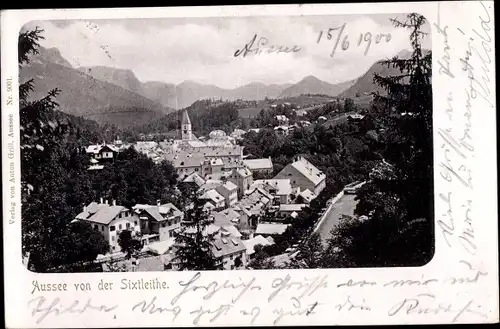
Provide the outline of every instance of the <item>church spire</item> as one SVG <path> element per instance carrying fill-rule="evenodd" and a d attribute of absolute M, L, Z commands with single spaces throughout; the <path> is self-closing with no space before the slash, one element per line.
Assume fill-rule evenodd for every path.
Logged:
<path fill-rule="evenodd" d="M 182 117 L 182 121 L 181 124 L 184 125 L 191 125 L 191 123 L 187 110 L 184 110 L 183 113 Z"/>
<path fill-rule="evenodd" d="M 184 110 L 183 112 L 181 124 L 181 139 L 184 140 L 192 140 L 192 127 L 190 119 L 187 110 Z"/>

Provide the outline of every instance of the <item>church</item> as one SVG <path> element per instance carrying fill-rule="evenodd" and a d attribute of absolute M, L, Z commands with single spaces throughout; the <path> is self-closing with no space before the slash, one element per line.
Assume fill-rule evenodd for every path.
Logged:
<path fill-rule="evenodd" d="M 164 144 L 165 158 L 173 163 L 181 180 L 194 173 L 205 179 L 213 179 L 217 180 L 230 175 L 233 170 L 237 170 L 244 167 L 243 160 L 243 147 L 236 144 L 235 139 L 229 136 L 222 130 L 215 130 L 210 133 L 207 139 L 201 140 L 193 134 L 192 124 L 187 109 L 182 112 L 181 128 L 181 138 L 168 145 Z"/>
<path fill-rule="evenodd" d="M 209 133 L 208 139 L 202 138 L 198 138 L 193 134 L 192 129 L 192 124 L 187 110 L 184 110 L 182 114 L 181 127 L 181 140 L 174 140 L 173 145 L 173 150 L 186 149 L 199 148 L 214 147 L 218 147 L 234 149 L 236 147 L 237 147 L 235 138 L 227 135 L 224 131 L 220 130 L 215 130 Z"/>

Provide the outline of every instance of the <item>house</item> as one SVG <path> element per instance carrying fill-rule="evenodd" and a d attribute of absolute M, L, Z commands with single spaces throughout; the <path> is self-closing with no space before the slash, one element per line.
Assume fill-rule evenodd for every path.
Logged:
<path fill-rule="evenodd" d="M 232 236 L 227 232 L 221 232 L 217 234 L 212 242 L 212 251 L 216 259 L 221 262 L 223 269 L 227 270 L 231 270 L 246 267 L 247 263 L 246 251 L 247 249 L 243 243 L 241 239 Z"/>
<path fill-rule="evenodd" d="M 132 211 L 122 206 L 117 205 L 114 200 L 110 206 L 106 200 L 104 203 L 101 197 L 100 203 L 93 202 L 83 208 L 83 211 L 76 216 L 74 221 L 81 221 L 89 223 L 91 227 L 101 233 L 109 244 L 112 252 L 120 251 L 121 250 L 118 243 L 118 237 L 121 231 L 125 230 L 129 230 L 132 232 L 132 236 L 137 236 L 141 234 L 141 229 L 138 216 Z"/>
<path fill-rule="evenodd" d="M 201 195 L 200 199 L 208 202 L 212 204 L 214 206 L 210 210 L 224 209 L 225 207 L 225 198 L 214 189 L 211 189 L 206 191 Z"/>
<path fill-rule="evenodd" d="M 286 178 L 282 179 L 271 179 L 255 180 L 255 181 L 250 188 L 251 191 L 257 188 L 260 188 L 264 190 L 270 195 L 271 195 L 274 202 L 272 203 L 276 204 L 288 204 L 291 200 L 290 196 L 292 195 L 292 187 L 290 179 Z"/>
<path fill-rule="evenodd" d="M 243 139 L 243 137 L 246 133 L 246 131 L 241 129 L 233 129 L 235 130 L 231 133 L 231 137 L 237 140 Z"/>
<path fill-rule="evenodd" d="M 183 180 L 182 179 L 182 183 L 190 185 L 194 187 L 194 188 L 198 188 L 205 184 L 205 181 L 198 173 L 194 172 L 189 175 Z"/>
<path fill-rule="evenodd" d="M 202 194 L 210 190 L 215 189 L 221 185 L 223 185 L 225 181 L 219 180 L 207 179 L 204 184 L 199 187 L 198 192 L 198 193 Z"/>
<path fill-rule="evenodd" d="M 300 188 L 297 188 L 296 198 L 296 202 L 303 202 L 307 204 L 308 204 L 317 197 L 316 196 L 316 195 L 308 189 L 307 189 L 303 191 L 302 192 Z"/>
<path fill-rule="evenodd" d="M 106 143 L 102 144 L 99 144 L 91 145 L 86 148 L 86 153 L 90 155 L 91 159 L 93 159 L 99 162 L 100 163 L 112 162 L 116 157 L 118 153 L 119 152 L 117 147 L 113 145 L 105 144 Z"/>
<path fill-rule="evenodd" d="M 300 156 L 293 163 L 289 164 L 278 173 L 275 177 L 275 179 L 288 179 L 291 181 L 291 185 L 294 189 L 299 188 L 302 190 L 308 189 L 316 195 L 318 195 L 326 187 L 326 175 L 304 158 L 304 157 Z"/>
<path fill-rule="evenodd" d="M 226 181 L 225 183 L 216 187 L 216 191 L 221 195 L 223 196 L 225 200 L 225 204 L 226 208 L 233 207 L 231 206 L 235 205 L 238 200 L 238 189 L 236 185 L 230 181 Z"/>
<path fill-rule="evenodd" d="M 210 215 L 213 221 L 214 225 L 221 226 L 219 227 L 225 228 L 229 226 L 233 226 L 237 229 L 240 234 L 238 237 L 242 236 L 241 232 L 248 230 L 251 228 L 249 221 L 250 216 L 244 211 L 243 211 L 236 206 L 233 208 L 225 209 L 218 212 L 212 212 Z"/>
<path fill-rule="evenodd" d="M 91 165 L 89 166 L 87 170 L 93 171 L 96 170 L 102 170 L 104 167 L 104 165 L 100 165 L 97 159 L 91 158 L 90 161 Z"/>
<path fill-rule="evenodd" d="M 274 239 L 273 241 L 272 237 L 265 238 L 261 235 L 258 235 L 250 239 L 242 241 L 246 248 L 246 252 L 248 260 L 252 260 L 252 256 L 255 252 L 255 246 L 259 245 L 264 246 L 273 245 L 274 243 Z"/>
<path fill-rule="evenodd" d="M 169 154 L 166 156 L 166 160 L 170 161 L 176 170 L 180 180 L 182 180 L 186 178 L 193 173 L 198 173 L 202 177 L 206 176 L 203 173 L 205 158 L 202 154 L 196 153 L 177 152 L 174 154 Z"/>
<path fill-rule="evenodd" d="M 272 196 L 264 190 L 260 188 L 257 188 L 245 194 L 245 196 L 232 208 L 236 211 L 241 212 L 246 216 L 246 223 L 247 227 L 255 227 L 258 223 L 259 218 L 262 213 L 271 205 Z"/>
<path fill-rule="evenodd" d="M 357 113 L 355 114 L 349 115 L 347 118 L 348 121 L 357 122 L 361 121 L 364 117 L 363 115 Z"/>
<path fill-rule="evenodd" d="M 317 120 L 318 123 L 325 123 L 327 120 L 328 119 L 324 116 L 319 116 Z"/>
<path fill-rule="evenodd" d="M 230 181 L 236 185 L 238 189 L 238 197 L 241 198 L 250 188 L 253 182 L 253 177 L 251 171 L 247 168 L 245 167 L 237 169 L 233 169 L 232 171 L 227 178 Z"/>
<path fill-rule="evenodd" d="M 141 232 L 149 239 L 153 234 L 153 238 L 157 236 L 157 239 L 151 239 L 151 241 L 165 241 L 170 238 L 174 238 L 180 227 L 183 217 L 183 213 L 171 203 L 161 205 L 159 201 L 156 205 L 150 205 L 138 204 L 133 207 L 134 213 L 139 217 L 141 226 Z M 145 241 L 146 245 L 149 241 Z"/>
<path fill-rule="evenodd" d="M 296 217 L 292 214 L 297 214 L 302 211 L 303 208 L 307 206 L 306 204 L 281 204 L 279 207 L 278 212 L 278 216 L 282 218 L 285 218 L 289 216 Z"/>
<path fill-rule="evenodd" d="M 289 126 L 281 125 L 274 127 L 274 130 L 276 135 L 281 137 L 285 136 L 289 136 L 288 135 L 290 131 Z"/>
<path fill-rule="evenodd" d="M 270 158 L 251 159 L 243 160 L 243 164 L 253 173 L 260 172 L 258 173 L 267 174 L 272 174 L 273 172 L 273 164 L 271 158 L 269 157 Z"/>
<path fill-rule="evenodd" d="M 275 118 L 278 122 L 279 125 L 287 125 L 289 121 L 289 119 L 284 115 L 276 115 Z"/>
<path fill-rule="evenodd" d="M 149 152 L 159 147 L 158 143 L 157 143 L 153 141 L 139 141 L 135 143 L 133 147 L 138 153 L 142 153 L 147 155 Z"/>
<path fill-rule="evenodd" d="M 290 225 L 290 224 L 265 223 L 264 223 L 262 223 L 257 225 L 255 232 L 256 235 L 261 235 L 264 237 L 280 235 L 282 235 Z"/>
<path fill-rule="evenodd" d="M 297 109 L 295 112 L 298 118 L 299 117 L 305 117 L 307 115 L 307 111 L 305 110 L 301 110 Z"/>

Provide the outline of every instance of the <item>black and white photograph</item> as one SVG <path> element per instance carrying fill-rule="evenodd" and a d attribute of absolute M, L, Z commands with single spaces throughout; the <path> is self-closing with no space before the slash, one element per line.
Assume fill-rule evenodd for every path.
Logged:
<path fill-rule="evenodd" d="M 432 260 L 435 251 L 432 62 L 431 26 L 425 16 L 414 12 L 391 14 L 255 16 L 38 20 L 23 25 L 18 37 L 22 255 L 23 264 L 31 272 L 42 273 L 314 269 L 424 266 Z"/>

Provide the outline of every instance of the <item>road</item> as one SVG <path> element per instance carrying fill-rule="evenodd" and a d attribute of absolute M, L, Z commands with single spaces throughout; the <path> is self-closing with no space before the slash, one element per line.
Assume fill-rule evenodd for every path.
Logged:
<path fill-rule="evenodd" d="M 328 217 L 323 221 L 318 229 L 318 233 L 320 234 L 321 240 L 325 243 L 330 236 L 330 232 L 339 222 L 339 218 L 341 214 L 353 215 L 355 207 L 357 203 L 354 199 L 356 195 L 354 194 L 346 194 L 337 201 L 330 209 L 326 215 Z"/>

